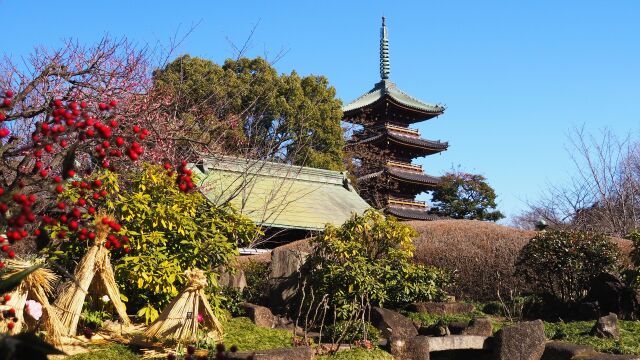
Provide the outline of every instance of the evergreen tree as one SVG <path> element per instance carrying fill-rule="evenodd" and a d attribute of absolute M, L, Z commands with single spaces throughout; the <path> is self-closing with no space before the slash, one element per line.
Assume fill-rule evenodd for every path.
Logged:
<path fill-rule="evenodd" d="M 439 215 L 449 217 L 456 219 L 468 219 L 496 221 L 505 217 L 500 211 L 496 210 L 496 195 L 494 189 L 486 182 L 486 178 L 481 175 L 458 172 L 444 174 L 440 185 L 432 194 L 433 212 Z"/>

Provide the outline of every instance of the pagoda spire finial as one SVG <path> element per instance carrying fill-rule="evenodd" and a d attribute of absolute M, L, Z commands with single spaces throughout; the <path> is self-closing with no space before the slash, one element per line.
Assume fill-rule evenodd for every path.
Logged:
<path fill-rule="evenodd" d="M 389 79 L 390 70 L 389 51 L 389 43 L 387 33 L 386 23 L 386 19 L 383 15 L 382 20 L 381 34 L 380 43 L 380 75 L 382 80 L 386 80 Z"/>

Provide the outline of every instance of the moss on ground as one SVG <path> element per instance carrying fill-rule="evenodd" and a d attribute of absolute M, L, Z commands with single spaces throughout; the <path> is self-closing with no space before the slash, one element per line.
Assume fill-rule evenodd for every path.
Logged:
<path fill-rule="evenodd" d="M 380 349 L 364 350 L 366 349 L 354 349 L 348 350 L 341 351 L 335 354 L 330 356 L 326 355 L 316 357 L 317 360 L 392 360 L 393 358 L 389 353 Z"/>
<path fill-rule="evenodd" d="M 555 323 L 551 323 L 545 322 L 545 332 L 548 339 L 554 339 L 571 342 L 582 345 L 588 345 L 594 347 L 597 351 L 616 354 L 633 354 L 640 355 L 640 321 L 619 321 L 618 323 L 620 330 L 620 340 L 608 339 L 603 339 L 589 335 L 591 329 L 596 321 L 577 321 L 565 323 L 561 322 Z"/>
<path fill-rule="evenodd" d="M 261 350 L 292 347 L 292 341 L 293 337 L 291 331 L 274 329 L 270 329 L 259 327 L 252 323 L 251 320 L 245 317 L 237 317 L 229 320 L 223 324 L 225 334 L 222 342 L 228 347 L 236 345 L 240 351 Z"/>
<path fill-rule="evenodd" d="M 74 355 L 64 358 L 70 360 L 102 360 L 111 359 L 134 360 L 141 359 L 141 355 L 125 345 L 114 343 L 92 346 L 88 352 Z"/>

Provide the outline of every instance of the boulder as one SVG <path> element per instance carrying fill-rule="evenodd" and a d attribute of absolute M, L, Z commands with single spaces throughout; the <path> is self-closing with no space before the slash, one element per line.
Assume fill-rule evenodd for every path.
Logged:
<path fill-rule="evenodd" d="M 508 326 L 503 328 L 496 333 L 494 337 L 494 360 L 539 360 L 544 352 L 545 348 L 545 342 L 544 325 L 540 319 L 535 321 L 523 322 L 512 326 Z"/>
<path fill-rule="evenodd" d="M 244 311 L 246 315 L 252 322 L 258 326 L 268 328 L 272 328 L 276 326 L 277 322 L 277 318 L 274 316 L 269 308 L 249 303 L 244 302 L 238 306 Z"/>
<path fill-rule="evenodd" d="M 602 338 L 610 338 L 619 339 L 620 334 L 618 326 L 618 319 L 616 314 L 610 312 L 610 314 L 599 318 L 593 327 L 590 334 Z"/>
<path fill-rule="evenodd" d="M 233 354 L 229 354 L 228 359 L 233 360 L 245 360 L 252 355 L 254 360 L 311 360 L 315 359 L 315 352 L 311 347 L 303 346 L 304 347 L 299 347 L 280 349 L 263 350 L 251 352 L 240 352 Z"/>
<path fill-rule="evenodd" d="M 584 345 L 579 345 L 567 342 L 561 341 L 551 341 L 546 343 L 544 352 L 541 360 L 570 360 L 577 356 L 582 356 L 592 354 L 596 352 L 592 347 Z"/>
<path fill-rule="evenodd" d="M 461 335 L 468 328 L 470 323 L 468 322 L 460 321 L 456 321 L 448 324 L 448 328 L 450 332 L 450 334 L 455 335 Z"/>
<path fill-rule="evenodd" d="M 589 287 L 589 291 L 585 300 L 589 302 L 597 302 L 600 310 L 600 314 L 615 313 L 621 320 L 638 320 L 640 311 L 640 297 L 636 291 L 622 282 L 622 280 L 611 274 L 602 272 L 591 281 Z"/>
<path fill-rule="evenodd" d="M 468 327 L 462 331 L 463 336 L 464 335 L 493 336 L 493 328 L 491 320 L 488 318 L 475 318 L 470 322 Z"/>
<path fill-rule="evenodd" d="M 233 272 L 228 271 L 224 269 L 220 269 L 218 277 L 218 283 L 219 285 L 233 288 L 237 289 L 241 291 L 247 286 L 246 279 L 245 275 L 243 270 L 237 269 Z"/>
<path fill-rule="evenodd" d="M 296 276 L 300 268 L 305 261 L 308 253 L 293 249 L 286 249 L 276 248 L 271 252 L 270 273 L 270 279 L 285 279 Z"/>
<path fill-rule="evenodd" d="M 389 340 L 389 350 L 395 360 L 429 360 L 430 358 L 429 337 L 425 336 L 420 336 L 408 337 L 410 338 L 392 336 Z"/>
<path fill-rule="evenodd" d="M 418 303 L 414 303 L 409 305 L 407 309 L 412 312 L 425 313 L 437 315 L 448 315 L 466 313 L 473 312 L 475 307 L 471 304 L 458 302 L 420 302 Z"/>
<path fill-rule="evenodd" d="M 579 360 L 640 360 L 640 356 L 638 355 L 623 355 L 609 354 L 599 353 L 595 353 L 593 354 L 579 357 Z"/>
<path fill-rule="evenodd" d="M 271 290 L 269 298 L 270 307 L 279 311 L 287 309 L 287 305 L 291 302 L 292 298 L 297 294 L 298 288 L 299 272 L 300 268 L 305 262 L 308 253 L 292 249 L 284 249 L 276 248 L 271 253 L 270 272 L 269 279 L 271 286 Z"/>
<path fill-rule="evenodd" d="M 373 326 L 380 330 L 383 336 L 388 339 L 392 337 L 399 338 L 408 338 L 417 336 L 418 332 L 412 321 L 408 318 L 394 311 L 377 307 L 373 307 L 371 311 L 370 320 Z"/>

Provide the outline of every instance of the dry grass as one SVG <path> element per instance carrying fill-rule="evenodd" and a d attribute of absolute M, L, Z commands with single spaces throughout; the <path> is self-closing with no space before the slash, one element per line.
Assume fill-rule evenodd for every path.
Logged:
<path fill-rule="evenodd" d="M 120 297 L 120 293 L 114 275 L 109 252 L 104 245 L 109 229 L 108 225 L 101 223 L 102 216 L 98 216 L 96 222 L 98 233 L 94 244 L 82 258 L 74 273 L 74 281 L 68 282 L 64 287 L 54 305 L 57 310 L 66 335 L 75 335 L 84 304 L 86 295 L 93 291 L 97 291 L 97 295 L 108 295 L 113 306 L 124 325 L 132 324 L 126 313 L 126 307 Z"/>
<path fill-rule="evenodd" d="M 202 325 L 210 331 L 209 335 L 217 340 L 221 338 L 222 332 L 222 326 L 214 313 L 204 293 L 204 289 L 207 284 L 207 279 L 202 270 L 195 269 L 185 271 L 185 276 L 188 282 L 188 286 L 164 309 L 158 318 L 146 331 L 145 335 L 150 338 L 168 338 L 183 341 L 192 341 L 196 340 L 199 322 L 197 316 L 202 316 Z"/>
<path fill-rule="evenodd" d="M 515 268 L 515 263 L 519 252 L 537 232 L 517 229 L 488 222 L 465 220 L 444 220 L 440 221 L 414 221 L 406 223 L 415 228 L 420 235 L 414 240 L 417 261 L 457 272 L 457 284 L 453 291 L 457 296 L 477 300 L 495 300 L 499 291 L 504 297 L 512 290 L 516 291 L 522 290 L 524 285 L 513 275 Z M 623 239 L 613 238 L 612 240 L 619 246 L 623 254 L 628 255 L 631 249 L 631 242 Z"/>
<path fill-rule="evenodd" d="M 29 298 L 38 302 L 42 305 L 42 315 L 40 323 L 41 330 L 45 331 L 47 341 L 56 346 L 61 344 L 61 339 L 64 329 L 55 311 L 48 301 L 48 297 L 52 292 L 54 283 L 58 281 L 58 276 L 54 274 L 51 270 L 45 267 L 41 267 L 30 274 L 25 278 L 15 290 L 10 293 L 11 298 L 5 305 L 16 310 L 16 316 L 18 319 L 13 330 L 15 334 L 22 330 L 23 326 L 31 322 L 24 318 L 25 304 Z M 8 271 L 6 275 L 7 277 L 25 270 L 34 265 L 34 262 L 10 259 L 5 261 Z M 5 321 L 0 326 L 0 332 L 8 332 Z"/>

